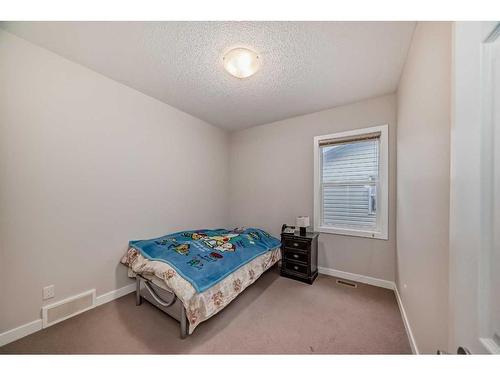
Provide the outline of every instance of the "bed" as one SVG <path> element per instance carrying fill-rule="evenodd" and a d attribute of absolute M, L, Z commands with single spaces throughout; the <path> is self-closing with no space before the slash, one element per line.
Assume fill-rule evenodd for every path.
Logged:
<path fill-rule="evenodd" d="M 146 240 L 130 241 L 128 250 L 120 262 L 128 266 L 128 275 L 136 279 L 136 304 L 140 305 L 145 299 L 172 317 L 180 322 L 181 339 L 192 333 L 197 326 L 219 312 L 277 262 L 281 259 L 280 241 L 262 230 L 255 228 L 245 229 L 207 229 L 178 232 L 154 239 Z"/>

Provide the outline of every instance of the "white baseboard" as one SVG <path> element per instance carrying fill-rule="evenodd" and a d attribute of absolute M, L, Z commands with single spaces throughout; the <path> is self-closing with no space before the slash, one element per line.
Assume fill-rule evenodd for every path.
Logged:
<path fill-rule="evenodd" d="M 2 333 L 0 333 L 0 346 L 2 346 L 26 336 L 36 332 L 42 329 L 42 319 L 36 320 L 18 327 Z"/>
<path fill-rule="evenodd" d="M 0 346 L 2 346 L 36 332 L 42 330 L 42 318 L 15 328 L 5 332 L 0 333 Z M 135 283 L 133 283 L 121 288 L 101 295 L 96 297 L 94 307 L 96 307 L 135 291 Z"/>
<path fill-rule="evenodd" d="M 99 306 L 106 303 L 119 298 L 127 294 L 131 293 L 135 291 L 136 285 L 137 284 L 133 283 L 119 289 L 115 290 L 109 292 L 96 297 L 96 306 Z"/>
<path fill-rule="evenodd" d="M 416 341 L 413 334 L 402 300 L 398 290 L 396 286 L 394 290 L 398 304 L 400 310 L 407 334 L 413 354 L 420 354 L 419 351 Z"/>
<path fill-rule="evenodd" d="M 367 284 L 393 290 L 395 294 L 405 328 L 409 341 L 411 349 L 413 354 L 420 354 L 413 334 L 411 328 L 400 294 L 395 283 L 391 281 L 375 278 L 358 274 L 351 273 L 323 267 L 318 267 L 318 271 L 323 274 Z"/>
<path fill-rule="evenodd" d="M 385 280 L 357 274 L 347 272 L 329 268 L 323 267 L 318 267 L 318 272 L 322 274 L 328 275 L 340 278 L 354 281 L 388 289 L 395 290 L 395 283 L 392 281 Z"/>

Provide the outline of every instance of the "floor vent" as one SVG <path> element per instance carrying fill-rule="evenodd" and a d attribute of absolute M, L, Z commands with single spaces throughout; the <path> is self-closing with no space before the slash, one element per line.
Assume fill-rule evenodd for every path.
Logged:
<path fill-rule="evenodd" d="M 50 305 L 42 307 L 42 327 L 45 328 L 72 317 L 95 307 L 96 294 L 96 290 L 94 289 L 68 298 Z"/>
<path fill-rule="evenodd" d="M 337 279 L 336 282 L 338 284 L 349 287 L 353 288 L 357 288 L 357 284 L 353 282 L 339 279 Z"/>

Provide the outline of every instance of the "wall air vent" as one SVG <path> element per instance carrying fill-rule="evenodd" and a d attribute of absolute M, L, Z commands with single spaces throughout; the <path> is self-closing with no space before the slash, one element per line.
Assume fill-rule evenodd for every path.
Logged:
<path fill-rule="evenodd" d="M 338 279 L 336 281 L 337 284 L 353 288 L 357 288 L 357 284 L 351 281 L 344 280 Z"/>
<path fill-rule="evenodd" d="M 53 304 L 42 307 L 42 327 L 45 328 L 72 317 L 95 307 L 96 294 L 96 290 L 92 288 L 92 290 L 73 296 Z"/>

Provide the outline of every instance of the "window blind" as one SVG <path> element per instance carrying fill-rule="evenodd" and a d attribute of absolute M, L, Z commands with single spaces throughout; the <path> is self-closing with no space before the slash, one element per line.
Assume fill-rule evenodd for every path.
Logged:
<path fill-rule="evenodd" d="M 377 230 L 377 191 L 379 172 L 379 149 L 380 135 L 370 136 L 359 139 L 340 140 L 340 142 L 330 141 L 320 144 L 321 150 L 321 188 L 322 210 L 321 220 L 323 226 L 363 230 Z"/>

